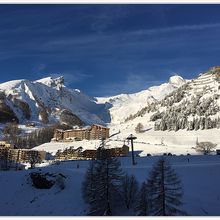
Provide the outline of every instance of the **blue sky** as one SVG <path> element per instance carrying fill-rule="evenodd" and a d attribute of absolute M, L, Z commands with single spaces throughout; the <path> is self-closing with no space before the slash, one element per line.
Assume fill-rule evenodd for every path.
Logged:
<path fill-rule="evenodd" d="M 170 76 L 177 74 L 189 79 L 215 65 L 220 65 L 220 5 L 174 5 L 170 4 L 166 5 L 133 5 L 120 4 L 114 5 L 87 5 L 23 5 L 2 5 L 0 7 L 0 82 L 16 79 L 24 79 L 35 80 L 43 77 L 64 75 L 66 83 L 69 87 L 78 88 L 87 94 L 93 96 L 105 96 L 136 92 L 167 81 Z"/>

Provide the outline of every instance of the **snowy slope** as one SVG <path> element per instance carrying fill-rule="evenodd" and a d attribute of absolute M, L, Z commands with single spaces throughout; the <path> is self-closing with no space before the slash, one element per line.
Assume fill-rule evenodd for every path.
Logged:
<path fill-rule="evenodd" d="M 41 172 L 61 173 L 67 177 L 65 180 L 65 189 L 61 191 L 55 185 L 50 189 L 34 189 L 28 180 L 28 174 L 34 170 L 1 172 L 0 191 L 1 196 L 0 205 L 0 215 L 15 216 L 44 216 L 42 215 L 53 216 L 57 215 L 62 216 L 79 216 L 86 215 L 89 207 L 83 202 L 81 191 L 81 185 L 88 165 L 88 161 L 72 161 L 68 162 L 64 162 L 59 165 L 52 165 L 45 167 L 41 167 Z M 220 167 L 219 156 L 177 156 L 175 157 L 167 157 L 167 158 L 181 179 L 184 191 L 183 202 L 184 203 L 183 208 L 189 216 L 194 216 L 198 215 L 205 216 L 209 216 L 220 215 L 219 203 L 220 193 L 219 189 L 220 181 L 219 171 Z M 131 162 L 131 158 L 121 158 L 122 169 L 127 173 L 135 175 L 140 184 L 146 180 L 154 162 L 158 160 L 158 157 L 145 157 L 135 158 L 137 165 L 132 167 Z M 79 169 L 76 168 L 79 163 Z M 126 213 L 122 213 L 122 215 L 126 215 Z"/>
<path fill-rule="evenodd" d="M 197 90 L 197 85 L 193 85 L 204 78 L 204 73 L 191 81 L 187 80 L 184 84 L 184 80 L 178 76 L 171 77 L 169 83 L 162 84 L 161 86 L 153 87 L 139 93 L 127 95 L 122 95 L 106 98 L 97 98 L 97 103 L 103 103 L 108 102 L 110 106 L 110 110 L 112 121 L 109 125 L 110 130 L 110 134 L 118 133 L 117 135 L 112 137 L 108 143 L 108 147 L 121 147 L 124 142 L 127 143 L 126 139 L 130 134 L 134 134 L 138 138 L 134 142 L 135 149 L 140 156 L 144 156 L 148 154 L 156 155 L 160 155 L 164 153 L 172 153 L 177 155 L 184 154 L 198 154 L 195 149 L 196 141 L 203 142 L 209 141 L 217 144 L 216 150 L 220 148 L 219 128 L 207 129 L 205 126 L 204 128 L 194 129 L 183 128 L 176 131 L 175 129 L 155 130 L 155 125 L 160 119 L 153 121 L 152 116 L 159 111 L 160 112 L 167 112 L 170 108 L 170 114 L 163 119 L 168 121 L 169 117 L 174 123 L 176 122 L 175 115 L 172 111 L 181 104 L 184 100 L 188 101 L 187 105 L 183 105 L 187 108 L 192 108 L 191 98 L 199 95 L 201 104 L 205 103 L 206 100 L 219 94 L 218 84 L 213 76 L 213 75 L 208 76 L 208 80 L 205 72 L 206 79 L 206 83 L 199 83 L 199 87 L 206 88 L 207 82 L 210 84 L 215 86 L 212 91 L 208 89 L 207 91 L 201 94 L 201 92 Z M 85 149 L 95 149 L 98 145 L 98 141 L 89 141 L 83 140 L 83 141 L 68 143 L 46 143 L 36 148 L 39 149 L 43 149 L 52 153 L 55 154 L 58 149 L 64 149 L 67 147 L 71 146 L 76 148 L 81 146 Z M 124 120 L 132 112 L 136 112 L 142 106 L 149 106 L 145 103 L 150 100 L 155 103 L 153 110 L 147 111 L 143 111 L 143 113 L 124 122 Z M 136 133 L 135 128 L 139 122 L 143 125 L 143 131 L 140 133 Z M 193 117 L 190 111 L 187 120 L 192 121 Z M 209 111 L 213 105 L 207 105 L 208 107 L 205 111 Z M 216 118 L 220 113 L 218 110 L 216 115 L 211 115 Z M 180 92 L 180 100 L 178 103 L 178 95 Z M 171 104 L 166 100 L 174 101 Z M 170 91 L 168 95 L 163 95 L 167 92 Z M 220 99 L 216 99 L 218 105 Z M 183 109 L 183 113 L 188 112 Z M 188 127 L 191 124 L 187 123 Z M 198 103 L 195 107 L 199 106 Z M 183 94 L 179 91 L 183 91 Z M 167 102 L 167 104 L 161 104 Z M 184 117 L 178 117 L 181 119 Z M 208 123 L 205 123 L 206 127 Z"/>
<path fill-rule="evenodd" d="M 206 72 L 201 74 L 196 78 L 185 84 L 174 91 L 156 104 L 156 113 L 152 116 L 151 121 L 155 121 L 155 130 L 174 130 L 176 131 L 180 129 L 194 130 L 205 129 L 220 128 L 220 67 L 214 67 Z"/>
<path fill-rule="evenodd" d="M 93 98 L 86 95 L 76 89 L 69 89 L 64 86 L 64 81 L 63 77 L 54 78 L 48 77 L 37 81 L 21 80 L 15 80 L 0 84 L 0 89 L 5 95 L 5 101 L 7 104 L 13 111 L 21 123 L 26 120 L 37 121 L 42 121 L 42 117 L 40 111 L 47 115 L 49 122 L 53 122 L 59 119 L 60 114 L 64 109 L 68 110 L 80 118 L 84 122 L 88 124 L 97 123 L 103 124 L 109 121 L 109 117 L 108 112 L 105 108 L 105 105 L 95 103 Z M 17 102 L 21 102 L 26 105 L 28 105 L 27 109 L 30 113 L 30 118 L 27 118 L 23 113 L 21 107 L 16 105 Z"/>
<path fill-rule="evenodd" d="M 174 131 L 154 131 L 148 122 L 144 123 L 143 124 L 146 131 L 142 133 L 135 133 L 135 126 L 140 122 L 140 118 L 136 118 L 132 123 L 127 123 L 119 125 L 114 125 L 110 127 L 111 134 L 118 132 L 120 129 L 120 133 L 113 137 L 108 140 L 107 146 L 108 148 L 121 147 L 125 142 L 129 147 L 131 152 L 131 144 L 127 142 L 126 138 L 131 134 L 135 135 L 137 138 L 134 142 L 134 151 L 141 156 L 146 156 L 147 154 L 156 155 L 162 155 L 165 153 L 170 153 L 178 155 L 184 155 L 188 154 L 195 155 L 200 154 L 195 149 L 197 138 L 199 142 L 209 141 L 217 144 L 216 150 L 220 148 L 219 129 L 204 130 L 192 131 L 180 130 L 176 132 Z M 97 149 L 100 145 L 100 140 L 82 140 L 84 141 L 62 142 L 52 142 L 43 144 L 33 148 L 39 150 L 44 150 L 53 154 L 54 156 L 58 149 L 63 150 L 67 148 L 72 147 L 76 149 L 79 147 L 83 147 L 83 150 L 88 149 Z"/>
<path fill-rule="evenodd" d="M 116 96 L 108 97 L 97 97 L 97 103 L 106 103 L 108 104 L 111 116 L 111 123 L 114 124 L 118 124 L 124 121 L 128 116 L 137 112 L 142 108 L 156 100 L 160 100 L 166 96 L 168 94 L 172 92 L 182 85 L 187 81 L 180 76 L 171 76 L 168 83 L 165 83 L 158 86 L 154 86 L 140 92 L 132 94 L 121 94 Z"/>

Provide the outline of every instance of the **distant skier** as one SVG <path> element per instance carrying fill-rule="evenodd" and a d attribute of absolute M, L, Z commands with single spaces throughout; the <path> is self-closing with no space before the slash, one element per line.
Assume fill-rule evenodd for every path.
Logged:
<path fill-rule="evenodd" d="M 79 168 L 79 164 L 77 164 L 77 170 Z"/>
<path fill-rule="evenodd" d="M 187 159 L 188 161 L 189 164 L 189 158 Z"/>

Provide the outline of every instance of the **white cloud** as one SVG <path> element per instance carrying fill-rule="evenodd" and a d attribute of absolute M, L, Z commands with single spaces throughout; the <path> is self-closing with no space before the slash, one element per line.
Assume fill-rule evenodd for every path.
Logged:
<path fill-rule="evenodd" d="M 46 64 L 42 63 L 39 64 L 34 66 L 32 69 L 33 72 L 36 73 L 40 72 L 46 69 L 47 65 L 46 67 Z"/>
<path fill-rule="evenodd" d="M 138 92 L 142 90 L 147 89 L 151 86 L 158 85 L 162 83 L 164 83 L 163 82 L 159 80 L 155 80 L 152 76 L 153 75 L 143 75 L 131 73 L 129 73 L 124 80 L 125 81 L 116 82 L 112 82 L 100 85 L 97 89 L 101 92 L 103 96 L 108 96 L 117 95 L 123 93 L 133 93 Z M 103 93 L 104 91 L 104 95 Z"/>
<path fill-rule="evenodd" d="M 196 25 L 198 24 L 192 25 L 185 25 L 162 28 L 150 29 L 145 29 L 132 32 L 131 34 L 138 35 L 152 34 L 156 34 L 170 32 L 184 31 L 188 31 L 192 30 L 192 31 L 208 29 L 209 28 L 218 28 L 220 27 L 220 23 L 213 23 L 209 24 L 202 24 Z"/>

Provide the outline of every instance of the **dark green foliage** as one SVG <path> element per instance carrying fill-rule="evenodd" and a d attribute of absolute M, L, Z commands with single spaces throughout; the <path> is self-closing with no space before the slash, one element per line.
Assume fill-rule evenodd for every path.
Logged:
<path fill-rule="evenodd" d="M 86 172 L 85 178 L 82 184 L 82 190 L 83 198 L 85 201 L 85 202 L 89 204 L 92 203 L 95 198 L 96 191 L 95 193 L 96 188 L 95 169 L 94 164 L 95 166 L 95 162 L 92 160 L 90 163 L 88 168 Z"/>
<path fill-rule="evenodd" d="M 21 133 L 21 131 L 18 126 L 18 125 L 15 121 L 13 122 L 7 123 L 4 128 L 3 130 L 4 138 L 7 142 L 12 144 L 16 144 L 16 140 L 17 136 Z"/>
<path fill-rule="evenodd" d="M 137 216 L 147 216 L 149 215 L 150 203 L 148 194 L 149 194 L 147 185 L 144 181 L 141 186 L 141 188 L 138 194 L 135 207 L 135 211 Z"/>
<path fill-rule="evenodd" d="M 50 142 L 54 135 L 54 131 L 57 127 L 55 124 L 55 126 L 45 127 L 46 128 L 37 129 L 34 131 L 28 134 L 21 136 L 16 136 L 14 144 L 20 148 L 25 148 L 30 149 L 28 148 L 33 148 L 44 143 Z"/>
<path fill-rule="evenodd" d="M 158 103 L 156 100 L 155 102 L 154 102 L 150 104 L 146 105 L 147 106 L 143 108 L 136 113 L 132 115 L 132 114 L 128 117 L 125 119 L 125 122 L 129 121 L 141 116 L 141 117 L 147 113 L 151 112 L 155 112 L 156 111 L 156 107 Z"/>
<path fill-rule="evenodd" d="M 130 175 L 126 174 L 123 179 L 122 182 L 122 198 L 127 208 L 128 209 L 132 208 L 137 198 L 138 190 L 138 183 L 134 175 L 128 176 Z"/>
<path fill-rule="evenodd" d="M 181 182 L 174 170 L 171 167 L 167 161 L 163 159 L 160 159 L 154 166 L 149 176 L 148 183 L 149 197 L 151 206 L 149 215 L 163 216 L 167 216 L 186 215 L 184 214 L 186 213 L 181 210 L 182 202 L 183 191 L 182 189 Z"/>
<path fill-rule="evenodd" d="M 155 121 L 162 118 L 165 113 L 164 112 L 160 112 L 158 111 L 150 117 L 150 121 Z"/>
<path fill-rule="evenodd" d="M 102 153 L 99 155 L 102 155 L 99 160 L 93 161 L 90 165 L 87 171 L 84 182 L 83 181 L 82 191 L 84 199 L 90 206 L 88 215 L 98 216 L 109 215 L 116 215 L 118 206 L 121 202 L 120 196 L 120 192 L 122 177 L 123 173 L 120 167 L 120 163 L 117 158 L 110 158 L 106 150 L 103 146 L 101 149 Z"/>
<path fill-rule="evenodd" d="M 144 127 L 142 123 L 138 123 L 136 127 L 135 128 L 136 133 L 140 133 L 144 132 L 143 129 Z"/>
<path fill-rule="evenodd" d="M 197 94 L 193 96 L 189 99 L 185 90 L 183 92 L 184 87 L 180 87 L 180 88 L 164 98 L 160 103 L 162 107 L 166 107 L 166 110 L 159 113 L 152 114 L 151 121 L 155 121 L 155 130 L 174 130 L 176 131 L 180 129 L 194 130 L 203 129 L 220 128 L 220 118 L 216 118 L 212 119 L 210 116 L 214 115 L 219 112 L 220 108 L 217 104 L 217 100 L 220 96 L 215 96 L 207 98 L 203 98 L 202 94 Z M 190 116 L 190 119 L 187 117 Z"/>

